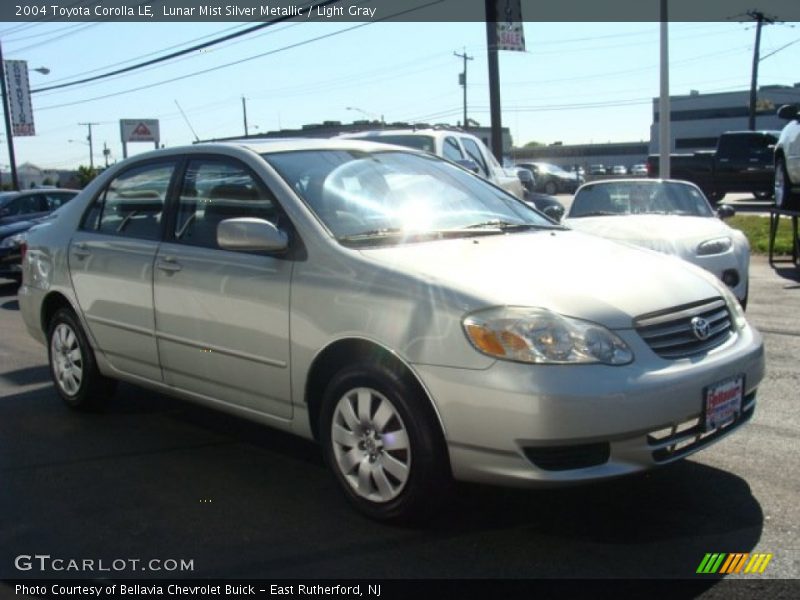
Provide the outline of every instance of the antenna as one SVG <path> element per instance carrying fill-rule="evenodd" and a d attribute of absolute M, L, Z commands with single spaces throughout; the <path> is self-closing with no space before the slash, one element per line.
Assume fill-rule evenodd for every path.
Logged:
<path fill-rule="evenodd" d="M 194 136 L 196 143 L 201 142 L 184 111 L 183 110 L 177 100 L 174 100 L 175 103 L 189 128 Z"/>

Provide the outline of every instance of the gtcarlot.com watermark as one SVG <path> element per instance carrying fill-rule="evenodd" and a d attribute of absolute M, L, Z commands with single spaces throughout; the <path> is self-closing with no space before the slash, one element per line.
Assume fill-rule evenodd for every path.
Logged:
<path fill-rule="evenodd" d="M 177 573 L 194 571 L 194 559 L 153 558 L 149 559 L 131 558 L 98 559 L 94 558 L 68 558 L 56 557 L 46 554 L 21 554 L 14 559 L 14 566 L 19 571 L 33 573 L 78 573 L 141 572 L 170 572 Z"/>

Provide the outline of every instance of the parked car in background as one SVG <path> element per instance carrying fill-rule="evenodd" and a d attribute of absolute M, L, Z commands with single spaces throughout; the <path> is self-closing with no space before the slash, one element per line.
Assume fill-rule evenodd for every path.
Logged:
<path fill-rule="evenodd" d="M 647 176 L 648 172 L 647 169 L 647 165 L 644 163 L 639 163 L 631 166 L 630 174 L 636 176 Z"/>
<path fill-rule="evenodd" d="M 611 173 L 614 175 L 627 175 L 628 173 L 626 167 L 623 165 L 613 165 Z"/>
<path fill-rule="evenodd" d="M 563 204 L 554 196 L 537 192 L 534 175 L 529 169 L 518 167 L 516 171 L 518 177 L 523 186 L 524 192 L 524 200 L 549 217 L 558 222 L 562 219 L 565 212 Z"/>
<path fill-rule="evenodd" d="M 593 164 L 589 166 L 589 174 L 594 176 L 601 175 L 605 175 L 607 172 L 605 166 L 601 164 Z"/>
<path fill-rule="evenodd" d="M 375 130 L 345 134 L 338 137 L 345 139 L 363 139 L 375 142 L 398 145 L 423 150 L 452 161 L 476 173 L 521 199 L 524 197 L 522 185 L 514 169 L 504 168 L 479 138 L 460 129 L 417 129 Z"/>
<path fill-rule="evenodd" d="M 55 390 L 71 409 L 93 409 L 107 400 L 117 379 L 143 385 L 318 441 L 343 493 L 360 511 L 378 520 L 409 520 L 445 502 L 450 479 L 539 487 L 616 477 L 677 461 L 731 434 L 752 417 L 764 368 L 764 345 L 728 288 L 704 271 L 673 258 L 610 242 L 556 225 L 484 179 L 426 152 L 360 141 L 307 139 L 254 143 L 200 144 L 137 155 L 102 172 L 50 225 L 29 231 L 18 305 L 28 331 L 46 346 Z"/>
<path fill-rule="evenodd" d="M 533 173 L 536 184 L 535 190 L 539 192 L 543 192 L 549 195 L 554 195 L 558 193 L 574 193 L 582 181 L 576 173 L 566 171 L 555 165 L 549 163 L 539 162 L 518 162 L 517 167 L 525 168 L 529 170 Z"/>
<path fill-rule="evenodd" d="M 77 195 L 78 191 L 74 190 L 53 188 L 34 189 L 19 191 L 0 192 L 0 225 L 5 225 L 19 221 L 26 221 L 43 217 L 59 207 Z"/>
<path fill-rule="evenodd" d="M 720 205 L 718 216 L 697 186 L 683 181 L 630 179 L 592 182 L 581 187 L 576 194 L 564 223 L 574 229 L 677 256 L 708 270 L 725 283 L 745 307 L 748 299 L 750 250 L 748 240 L 742 232 L 728 226 L 719 216 L 732 216 L 734 212 L 730 206 Z"/>
<path fill-rule="evenodd" d="M 798 114 L 798 107 L 794 105 L 784 105 L 778 111 L 778 116 L 788 121 L 781 132 L 775 148 L 774 162 L 775 174 L 774 194 L 776 207 L 791 210 L 800 210 L 800 114 Z"/>
<path fill-rule="evenodd" d="M 700 151 L 689 154 L 671 154 L 670 159 L 671 178 L 688 181 L 697 185 L 712 202 L 716 203 L 722 200 L 727 193 L 752 193 L 757 197 L 763 199 L 770 198 L 774 191 L 774 150 L 780 134 L 776 131 L 737 131 L 720 134 L 716 151 Z M 655 178 L 659 177 L 660 156 L 651 154 L 648 158 L 648 175 Z"/>
<path fill-rule="evenodd" d="M 56 196 L 50 199 L 48 206 L 58 206 L 51 212 L 40 211 L 22 213 L 28 218 L 22 218 L 21 214 L 6 215 L 11 221 L 0 225 L 0 278 L 12 279 L 17 282 L 21 282 L 21 269 L 22 247 L 24 243 L 26 232 L 31 228 L 55 218 L 67 201 L 77 195 L 78 191 L 70 190 L 55 191 Z M 23 199 L 19 204 L 12 203 L 12 208 L 22 208 L 39 207 L 40 200 L 36 194 L 18 193 L 9 193 L 12 201 Z"/>

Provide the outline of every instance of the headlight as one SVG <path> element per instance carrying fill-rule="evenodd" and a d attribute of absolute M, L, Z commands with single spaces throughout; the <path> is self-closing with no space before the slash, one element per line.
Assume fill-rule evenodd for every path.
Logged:
<path fill-rule="evenodd" d="M 720 254 L 729 250 L 732 246 L 732 241 L 730 237 L 721 237 L 702 242 L 697 247 L 696 252 L 698 256 Z"/>
<path fill-rule="evenodd" d="M 24 240 L 24 236 L 17 234 L 4 238 L 0 243 L 0 248 L 11 248 L 18 247 Z"/>
<path fill-rule="evenodd" d="M 740 331 L 746 327 L 747 323 L 743 309 L 738 299 L 726 285 L 717 285 L 726 303 L 737 330 Z"/>
<path fill-rule="evenodd" d="M 512 307 L 500 307 L 472 313 L 464 318 L 463 324 L 467 337 L 476 349 L 485 354 L 500 359 L 520 362 L 552 364 L 582 364 L 601 363 L 611 365 L 621 365 L 631 363 L 634 355 L 624 341 L 602 325 L 565 316 L 540 308 Z"/>

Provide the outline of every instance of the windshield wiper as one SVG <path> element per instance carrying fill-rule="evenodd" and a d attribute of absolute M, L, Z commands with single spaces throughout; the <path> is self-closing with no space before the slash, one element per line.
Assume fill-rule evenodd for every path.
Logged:
<path fill-rule="evenodd" d="M 342 236 L 338 238 L 341 241 L 356 241 L 377 238 L 391 237 L 396 236 L 405 232 L 403 229 L 394 227 L 392 228 L 379 228 Z"/>
<path fill-rule="evenodd" d="M 553 227 L 549 225 L 506 221 L 497 219 L 494 219 L 468 225 L 451 231 L 483 229 L 499 230 L 504 232 L 507 231 L 537 229 L 548 229 Z"/>

